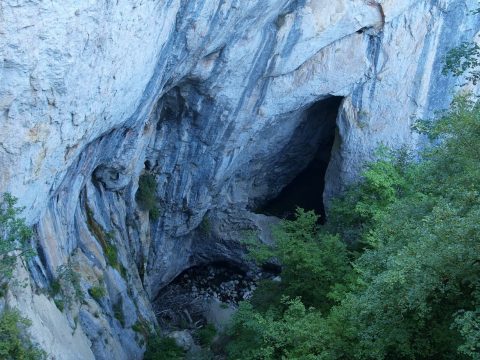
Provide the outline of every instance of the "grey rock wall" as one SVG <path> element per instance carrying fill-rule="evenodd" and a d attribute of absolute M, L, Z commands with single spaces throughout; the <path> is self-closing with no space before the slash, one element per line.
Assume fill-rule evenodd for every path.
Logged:
<path fill-rule="evenodd" d="M 296 0 L 156 0 L 80 1 L 2 0 L 0 10 L 0 191 L 9 191 L 19 198 L 29 223 L 35 226 L 38 256 L 30 265 L 29 288 L 12 290 L 6 302 L 32 317 L 32 336 L 56 359 L 140 359 L 144 348 L 143 337 L 135 324 L 156 324 L 150 304 L 160 289 L 186 267 L 207 261 L 228 260 L 243 264 L 241 240 L 254 228 L 269 242 L 268 226 L 276 220 L 251 211 L 279 193 L 316 154 L 316 142 L 323 133 L 308 120 L 308 111 L 314 104 L 333 95 L 343 97 L 337 120 L 338 132 L 326 178 L 326 199 L 337 193 L 357 175 L 363 161 L 370 158 L 378 144 L 416 146 L 418 140 L 409 128 L 413 120 L 448 106 L 457 80 L 439 75 L 447 49 L 474 36 L 480 28 L 478 18 L 467 13 L 478 5 L 475 0 Z M 80 277 L 79 286 L 86 300 L 74 300 L 61 313 L 45 293 L 64 265 L 71 266 Z M 148 214 L 137 207 L 135 200 L 139 176 L 146 171 L 156 176 L 160 219 L 152 222 Z M 89 293 L 91 286 L 104 286 L 107 295 L 97 302 Z M 114 247 L 117 261 L 106 254 Z M 58 329 L 69 329 L 61 340 Z"/>

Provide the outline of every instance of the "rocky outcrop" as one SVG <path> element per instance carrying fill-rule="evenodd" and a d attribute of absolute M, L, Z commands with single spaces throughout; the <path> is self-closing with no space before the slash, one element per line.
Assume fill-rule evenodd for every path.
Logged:
<path fill-rule="evenodd" d="M 0 191 L 9 191 L 19 198 L 29 223 L 35 225 L 38 256 L 30 265 L 30 296 L 12 292 L 9 302 L 31 312 L 35 339 L 54 356 L 63 359 L 140 359 L 144 345 L 141 327 L 156 322 L 150 303 L 161 287 L 187 267 L 203 262 L 225 260 L 242 262 L 242 245 L 237 241 L 256 228 L 267 242 L 270 218 L 251 211 L 277 195 L 315 156 L 323 128 L 308 116 L 311 107 L 332 96 L 343 97 L 337 119 L 338 130 L 326 179 L 326 197 L 332 196 L 356 176 L 363 160 L 370 158 L 380 141 L 393 146 L 417 144 L 409 126 L 415 118 L 427 117 L 449 104 L 456 80 L 440 75 L 443 58 L 448 48 L 473 37 L 480 28 L 477 18 L 468 14 L 477 5 L 475 0 L 353 0 L 185 1 L 181 0 L 80 2 L 67 0 L 59 4 L 22 0 L 4 0 L 0 6 Z M 44 293 L 67 265 L 79 275 L 78 287 L 85 300 L 73 299 L 61 314 Z M 156 177 L 160 219 L 153 221 L 135 202 L 139 176 L 146 171 Z M 76 353 L 65 353 L 55 333 L 60 329 L 70 328 Z M 105 296 L 97 300 L 91 296 L 92 287 L 105 287 Z"/>

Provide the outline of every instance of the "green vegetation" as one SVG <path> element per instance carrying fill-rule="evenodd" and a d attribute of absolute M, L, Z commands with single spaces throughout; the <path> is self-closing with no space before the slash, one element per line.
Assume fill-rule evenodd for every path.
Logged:
<path fill-rule="evenodd" d="M 377 161 L 367 166 L 361 181 L 350 188 L 343 197 L 332 203 L 328 225 L 317 227 L 314 213 L 298 210 L 296 221 L 284 221 L 275 232 L 276 246 L 272 248 L 256 247 L 251 251 L 260 262 L 275 256 L 283 265 L 282 282 L 262 282 L 250 302 L 242 303 L 229 330 L 231 340 L 227 347 L 228 359 L 379 359 L 480 359 L 480 124 L 480 106 L 463 96 L 456 99 L 451 109 L 435 122 L 419 122 L 416 127 L 430 138 L 435 146 L 425 150 L 415 162 L 404 149 L 394 152 L 381 149 Z"/>
<path fill-rule="evenodd" d="M 72 267 L 70 261 L 68 264 L 60 266 L 57 271 L 57 275 L 56 279 L 52 281 L 49 291 L 50 296 L 52 297 L 59 310 L 63 311 L 66 305 L 70 305 L 74 300 L 83 301 L 84 299 L 84 294 L 80 285 L 80 276 Z"/>
<path fill-rule="evenodd" d="M 111 244 L 112 243 L 107 243 L 105 247 L 105 257 L 107 261 L 108 264 L 114 268 L 121 269 L 118 262 L 118 251 L 115 245 Z"/>
<path fill-rule="evenodd" d="M 199 228 L 201 232 L 204 236 L 208 236 L 211 232 L 212 228 L 211 222 L 207 215 L 205 214 L 200 224 L 199 223 Z"/>
<path fill-rule="evenodd" d="M 17 199 L 8 193 L 4 193 L 0 202 L 0 283 L 4 283 L 10 281 L 14 267 L 18 259 L 23 261 L 31 257 L 35 254 L 30 245 L 30 240 L 33 234 L 31 229 L 27 226 L 24 219 L 19 216 L 24 208 L 16 207 Z"/>
<path fill-rule="evenodd" d="M 216 329 L 215 328 L 212 324 L 208 324 L 203 327 L 197 331 L 196 335 L 200 344 L 201 345 L 205 347 L 209 347 L 213 341 L 217 333 Z"/>
<path fill-rule="evenodd" d="M 91 287 L 88 291 L 92 298 L 98 302 L 106 295 L 106 291 L 104 287 L 102 286 L 93 286 L 95 287 Z"/>
<path fill-rule="evenodd" d="M 94 217 L 93 211 L 87 206 L 86 208 L 87 220 L 87 224 L 90 231 L 95 237 L 99 242 L 104 252 L 107 263 L 109 265 L 113 268 L 117 269 L 123 276 L 122 267 L 118 260 L 118 252 L 117 248 L 113 242 L 114 238 L 114 232 L 112 231 L 107 232 L 103 229 L 101 225 L 97 223 Z"/>
<path fill-rule="evenodd" d="M 125 327 L 125 317 L 123 311 L 123 301 L 121 298 L 118 302 L 113 305 L 113 307 L 114 317 L 121 323 L 122 327 Z"/>
<path fill-rule="evenodd" d="M 449 51 L 446 56 L 444 66 L 442 70 L 443 75 L 451 74 L 456 77 L 464 75 L 466 80 L 472 82 L 475 86 L 480 80 L 480 47 L 477 43 L 472 41 L 473 42 L 464 42 Z M 470 11 L 471 16 L 480 14 L 480 7 Z"/>
<path fill-rule="evenodd" d="M 26 329 L 30 326 L 30 322 L 28 319 L 21 317 L 17 311 L 8 310 L 4 310 L 0 317 L 0 358 L 8 360 L 37 360 L 46 359 L 46 354 L 30 341 Z"/>
<path fill-rule="evenodd" d="M 156 336 L 151 336 L 148 340 L 147 345 L 147 349 L 144 355 L 144 360 L 183 360 L 185 357 L 185 351 L 177 345 L 174 339 L 166 337 Z"/>
<path fill-rule="evenodd" d="M 50 294 L 54 297 L 59 294 L 60 294 L 62 289 L 61 286 L 60 280 L 58 278 L 53 281 L 52 282 L 50 286 Z"/>
<path fill-rule="evenodd" d="M 132 330 L 144 336 L 144 337 L 148 337 L 151 332 L 151 329 L 147 321 L 140 319 L 132 326 Z"/>
<path fill-rule="evenodd" d="M 446 58 L 445 65 L 442 71 L 444 75 L 451 73 L 456 76 L 466 75 L 466 80 L 469 81 L 476 85 L 480 79 L 480 72 L 478 68 L 480 64 L 480 46 L 475 43 L 465 42 L 459 46 L 449 51 Z"/>
<path fill-rule="evenodd" d="M 33 234 L 32 230 L 26 225 L 25 220 L 19 216 L 23 209 L 16 206 L 17 199 L 8 193 L 4 193 L 0 201 L 0 290 L 1 296 L 5 296 L 8 290 L 8 284 L 11 282 L 13 271 L 18 260 L 25 261 L 35 254 L 30 245 L 30 240 Z M 20 316 L 18 312 L 14 310 L 4 309 L 0 315 L 0 358 L 8 360 L 37 360 L 46 358 L 46 354 L 30 341 L 26 330 L 30 325 L 30 321 Z"/>
<path fill-rule="evenodd" d="M 140 176 L 139 181 L 139 186 L 136 195 L 136 200 L 142 210 L 149 211 L 149 215 L 152 220 L 157 220 L 161 214 L 157 205 L 156 188 L 156 177 L 152 174 L 147 173 Z"/>
<path fill-rule="evenodd" d="M 8 290 L 8 284 L 6 283 L 2 283 L 4 284 L 0 285 L 0 298 L 5 296 Z"/>
<path fill-rule="evenodd" d="M 57 308 L 62 312 L 64 311 L 65 307 L 65 301 L 60 299 L 55 299 L 54 302 Z"/>

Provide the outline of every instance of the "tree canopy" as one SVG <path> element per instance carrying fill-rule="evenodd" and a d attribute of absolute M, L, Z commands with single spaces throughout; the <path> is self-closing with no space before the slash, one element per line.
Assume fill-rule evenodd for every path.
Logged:
<path fill-rule="evenodd" d="M 415 160 L 404 150 L 392 151 L 382 150 L 377 160 L 367 166 L 359 183 L 354 185 L 339 199 L 335 201 L 330 211 L 330 221 L 325 227 L 317 228 L 314 213 L 298 210 L 296 221 L 285 221 L 275 232 L 276 246 L 269 249 L 252 249 L 265 258 L 269 256 L 277 258 L 283 266 L 282 282 L 278 284 L 266 283 L 261 285 L 251 302 L 242 304 L 230 330 L 233 339 L 228 346 L 230 359 L 480 359 L 480 145 L 480 106 L 463 95 L 455 100 L 450 110 L 434 122 L 421 122 L 416 125 L 433 143 Z"/>

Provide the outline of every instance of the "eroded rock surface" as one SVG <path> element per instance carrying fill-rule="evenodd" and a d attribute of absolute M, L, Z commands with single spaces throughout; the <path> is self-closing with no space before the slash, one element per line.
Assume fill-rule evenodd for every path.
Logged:
<path fill-rule="evenodd" d="M 378 143 L 415 146 L 417 140 L 410 129 L 413 119 L 426 117 L 449 104 L 457 80 L 439 75 L 447 49 L 474 36 L 480 28 L 477 18 L 468 13 L 477 6 L 476 0 L 297 0 L 205 0 L 187 1 L 175 0 L 59 1 L 2 0 L 0 8 L 0 189 L 18 196 L 30 224 L 35 225 L 38 256 L 30 267 L 31 279 L 26 298 L 12 292 L 11 303 L 32 311 L 33 337 L 58 359 L 140 359 L 144 346 L 141 328 L 156 321 L 150 302 L 161 288 L 186 268 L 206 261 L 242 261 L 243 247 L 239 242 L 254 228 L 269 242 L 268 228 L 275 219 L 250 212 L 278 194 L 314 157 L 323 131 L 308 121 L 308 111 L 314 104 L 333 95 L 343 97 L 337 119 L 338 132 L 326 178 L 326 198 L 331 197 L 356 176 L 363 160 L 370 158 Z M 51 298 L 44 295 L 62 267 L 69 266 L 80 275 L 79 285 L 85 301 L 74 300 L 59 314 Z M 154 221 L 135 204 L 138 178 L 144 171 L 156 176 L 159 219 Z M 75 343 L 75 353 L 67 353 L 54 334 L 69 327 L 73 335 L 64 341 Z M 90 295 L 93 286 L 105 287 L 105 296 L 97 300 Z"/>

